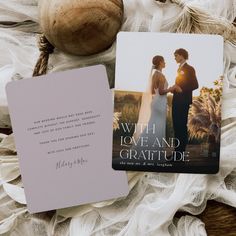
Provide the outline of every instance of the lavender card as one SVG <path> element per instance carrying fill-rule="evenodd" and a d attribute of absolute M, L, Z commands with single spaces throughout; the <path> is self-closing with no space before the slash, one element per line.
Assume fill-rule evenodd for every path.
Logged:
<path fill-rule="evenodd" d="M 28 209 L 32 213 L 111 199 L 124 196 L 128 193 L 127 177 L 125 172 L 116 171 L 111 168 L 113 112 L 112 97 L 109 87 L 105 67 L 99 65 L 90 67 L 46 75 L 40 77 L 10 82 L 6 88 L 11 120 L 19 159 L 22 178 L 25 191 Z"/>

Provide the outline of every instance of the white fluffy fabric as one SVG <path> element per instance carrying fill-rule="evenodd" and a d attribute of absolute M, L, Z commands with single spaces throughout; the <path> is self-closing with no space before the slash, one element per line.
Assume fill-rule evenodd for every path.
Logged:
<path fill-rule="evenodd" d="M 13 155 L 0 155 L 0 235 L 48 236 L 53 235 L 87 236 L 91 235 L 148 236 L 158 235 L 163 236 L 177 236 L 181 235 L 192 236 L 206 236 L 205 225 L 197 217 L 185 216 L 178 219 L 174 218 L 175 213 L 181 210 L 196 215 L 202 212 L 205 208 L 207 200 L 212 199 L 236 207 L 236 93 L 236 46 L 227 39 L 225 43 L 224 77 L 223 114 L 222 141 L 220 171 L 215 175 L 204 175 L 131 172 L 127 173 L 129 178 L 130 193 L 126 198 L 58 210 L 53 216 L 46 214 L 30 215 L 27 211 L 24 193 L 21 182 L 17 156 Z M 10 123 L 4 86 L 8 81 L 30 77 L 39 54 L 36 42 L 36 35 L 39 31 L 37 0 L 0 0 L 0 127 L 10 127 Z M 236 16 L 236 0 L 176 0 L 180 5 L 170 2 L 162 3 L 151 0 L 124 0 L 125 14 L 122 30 L 127 31 L 170 31 L 186 6 L 196 6 L 204 10 L 213 16 L 227 22 L 233 22 Z M 106 64 L 111 84 L 114 78 L 115 43 L 108 50 L 96 55 L 88 57 L 78 57 L 64 54 L 58 51 L 50 56 L 48 73 L 86 66 L 93 64 L 101 63 Z M 14 139 L 13 135 L 8 136 L 0 135 L 0 147 L 15 152 Z M 77 188 L 75 183 L 69 182 Z"/>

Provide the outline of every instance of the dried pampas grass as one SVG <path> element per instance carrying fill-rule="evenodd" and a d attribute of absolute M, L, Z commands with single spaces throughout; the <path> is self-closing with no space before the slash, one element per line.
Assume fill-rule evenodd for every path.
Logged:
<path fill-rule="evenodd" d="M 234 45 L 236 45 L 236 29 L 233 23 L 226 19 L 222 17 L 216 16 L 210 14 L 195 3 L 187 2 L 180 0 L 171 0 L 171 2 L 179 5 L 182 9 L 180 15 L 174 20 L 165 25 L 165 29 L 169 29 L 171 32 L 180 33 L 190 33 L 205 34 L 209 34 L 222 35 L 226 41 L 230 42 Z"/>

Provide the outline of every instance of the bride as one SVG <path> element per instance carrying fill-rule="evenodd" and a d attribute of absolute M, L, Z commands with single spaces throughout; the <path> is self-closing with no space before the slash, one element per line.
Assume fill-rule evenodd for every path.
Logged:
<path fill-rule="evenodd" d="M 152 150 L 159 151 L 163 150 L 163 140 L 166 136 L 166 123 L 167 95 L 169 92 L 173 93 L 174 91 L 181 92 L 181 88 L 179 86 L 175 85 L 168 87 L 168 83 L 162 71 L 165 67 L 165 61 L 163 57 L 159 55 L 153 57 L 152 62 L 153 66 L 152 67 L 150 79 L 147 93 L 143 93 L 141 106 L 139 114 L 139 118 L 137 123 L 137 127 L 139 127 L 134 134 L 135 144 L 131 147 L 137 151 L 146 150 Z"/>

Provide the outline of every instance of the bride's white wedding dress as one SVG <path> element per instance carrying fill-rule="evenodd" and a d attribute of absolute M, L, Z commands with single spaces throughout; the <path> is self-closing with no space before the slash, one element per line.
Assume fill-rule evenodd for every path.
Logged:
<path fill-rule="evenodd" d="M 162 95 L 159 94 L 159 88 L 154 88 L 155 92 L 152 99 L 150 106 L 151 109 L 150 116 L 148 123 L 141 133 L 139 137 L 136 138 L 137 144 L 135 148 L 133 145 L 132 149 L 141 150 L 163 150 L 163 147 L 158 146 L 158 140 L 162 145 L 162 141 L 166 136 L 166 120 L 167 100 L 167 96 L 166 94 Z M 166 79 L 165 80 L 164 89 L 167 89 L 168 85 L 168 83 Z M 161 73 L 161 74 L 165 79 L 165 76 L 159 71 L 155 70 L 154 73 L 157 71 L 157 73 Z M 142 139 L 143 139 L 147 140 L 147 144 L 145 140 L 144 142 Z"/>

